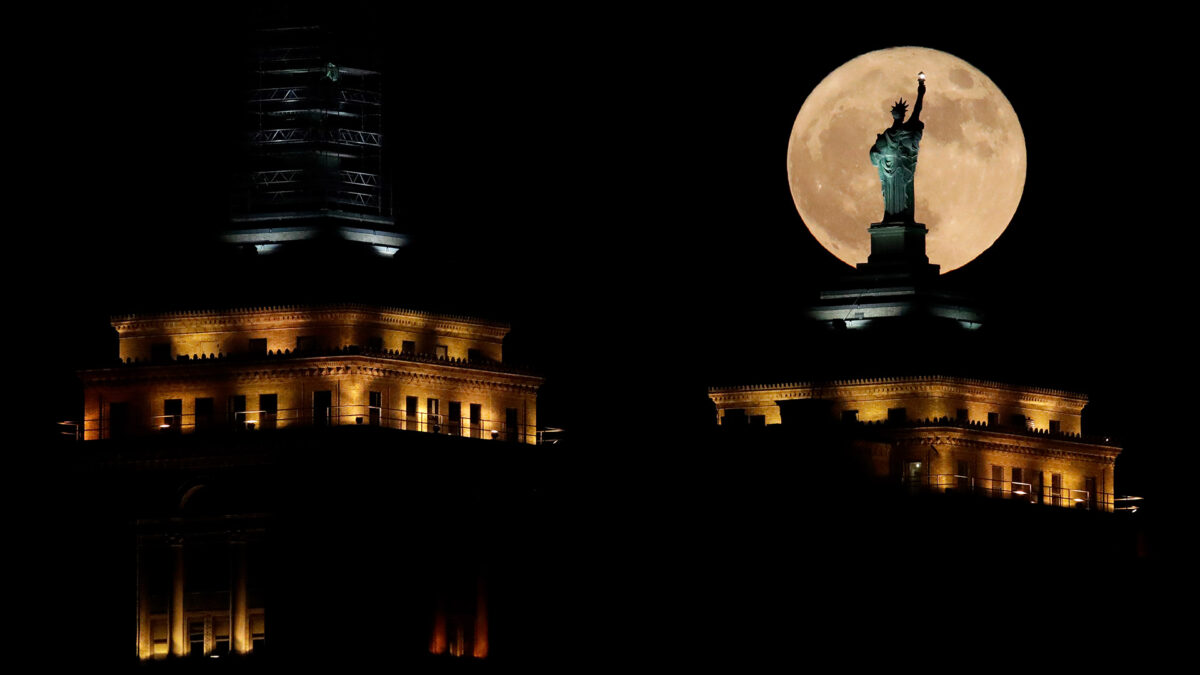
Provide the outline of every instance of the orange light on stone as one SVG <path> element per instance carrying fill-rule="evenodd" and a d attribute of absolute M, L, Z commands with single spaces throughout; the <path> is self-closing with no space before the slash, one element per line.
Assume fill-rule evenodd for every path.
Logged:
<path fill-rule="evenodd" d="M 448 648 L 446 630 L 446 618 L 440 602 L 435 610 L 433 627 L 429 650 L 433 654 L 445 654 Z"/>
<path fill-rule="evenodd" d="M 477 588 L 476 609 L 474 626 L 473 657 L 482 659 L 488 656 L 488 628 L 487 605 L 486 589 L 482 576 L 477 581 Z"/>

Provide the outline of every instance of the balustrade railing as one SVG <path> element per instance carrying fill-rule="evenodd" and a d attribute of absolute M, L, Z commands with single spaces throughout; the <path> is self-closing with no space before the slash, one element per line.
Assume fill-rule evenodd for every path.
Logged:
<path fill-rule="evenodd" d="M 1114 504 L 1114 493 L 1098 492 L 1043 484 L 1040 488 L 1028 482 L 995 479 L 957 474 L 934 474 L 924 478 L 906 481 L 907 485 L 917 489 L 928 489 L 940 492 L 953 492 L 979 494 L 994 497 L 1027 502 L 1034 504 L 1045 504 L 1086 509 L 1112 511 Z"/>
<path fill-rule="evenodd" d="M 186 434 L 220 430 L 236 432 L 248 432 L 299 427 L 369 426 L 465 437 L 534 444 L 540 442 L 541 436 L 536 426 L 488 418 L 454 417 L 444 413 L 434 413 L 359 404 L 310 407 L 228 411 L 220 414 L 192 413 L 152 415 L 138 424 L 136 419 L 122 421 L 107 417 L 85 419 L 82 424 L 71 422 L 63 431 L 79 439 L 106 439 L 163 434 Z"/>

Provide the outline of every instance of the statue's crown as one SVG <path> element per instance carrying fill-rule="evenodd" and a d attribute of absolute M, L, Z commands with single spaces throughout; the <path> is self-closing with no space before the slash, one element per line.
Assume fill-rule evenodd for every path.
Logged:
<path fill-rule="evenodd" d="M 906 113 L 907 109 L 907 104 L 902 98 L 896 102 L 892 108 L 892 113 L 894 114 L 898 112 L 902 116 Z"/>

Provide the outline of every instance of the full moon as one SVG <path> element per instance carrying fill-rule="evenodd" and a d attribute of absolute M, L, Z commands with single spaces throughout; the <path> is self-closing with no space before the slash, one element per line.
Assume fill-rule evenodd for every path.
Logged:
<path fill-rule="evenodd" d="M 807 97 L 794 123 L 788 146 L 788 176 L 793 200 L 805 224 L 823 246 L 848 265 L 867 261 L 870 250 L 869 226 L 883 217 L 883 200 L 878 172 L 868 158 L 877 135 L 892 124 L 891 107 L 901 97 L 909 103 L 909 114 L 916 99 L 918 72 L 925 72 L 927 89 L 920 118 L 925 125 L 915 176 L 915 219 L 928 227 L 927 252 L 931 263 L 940 264 L 942 273 L 964 266 L 994 243 L 1011 221 L 1023 193 L 1027 162 L 1024 136 L 1018 118 L 1007 98 L 987 76 L 967 62 L 942 51 L 916 47 L 899 47 L 870 52 L 847 62 L 825 77 Z"/>

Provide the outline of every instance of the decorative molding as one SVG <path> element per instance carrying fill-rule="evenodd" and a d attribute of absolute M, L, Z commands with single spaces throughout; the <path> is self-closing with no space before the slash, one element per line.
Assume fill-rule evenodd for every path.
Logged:
<path fill-rule="evenodd" d="M 245 331 L 248 323 L 261 328 L 278 327 L 315 322 L 345 321 L 351 325 L 378 324 L 396 329 L 437 332 L 443 334 L 457 334 L 501 340 L 511 329 L 511 324 L 459 315 L 438 314 L 394 307 L 348 303 L 311 306 L 291 305 L 252 307 L 223 310 L 201 310 L 140 314 L 113 315 L 110 322 L 122 337 L 155 335 L 186 330 L 194 333 L 197 323 L 211 329 L 202 332 L 228 332 L 232 330 Z"/>

